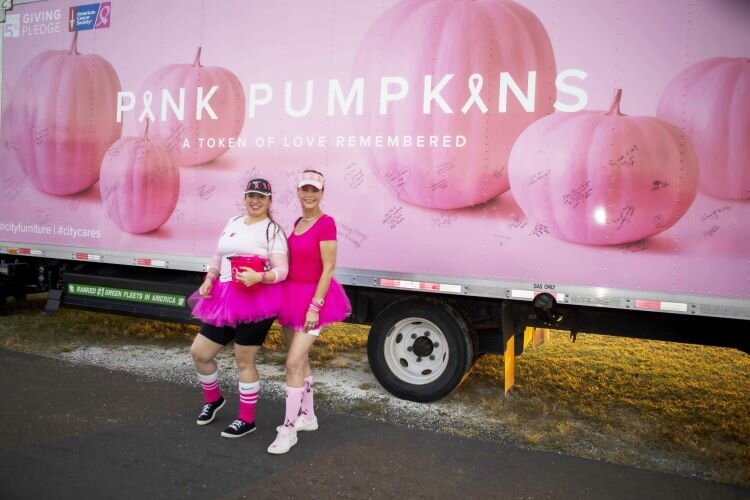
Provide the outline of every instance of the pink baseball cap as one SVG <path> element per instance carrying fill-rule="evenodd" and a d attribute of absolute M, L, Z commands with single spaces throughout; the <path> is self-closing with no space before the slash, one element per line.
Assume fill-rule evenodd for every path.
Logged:
<path fill-rule="evenodd" d="M 323 175 L 318 172 L 309 170 L 303 172 L 297 184 L 297 187 L 300 188 L 307 185 L 312 186 L 320 190 L 322 190 L 324 186 L 325 182 Z"/>

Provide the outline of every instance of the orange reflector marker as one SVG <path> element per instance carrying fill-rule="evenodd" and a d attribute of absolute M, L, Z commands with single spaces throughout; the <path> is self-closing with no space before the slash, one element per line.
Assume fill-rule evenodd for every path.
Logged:
<path fill-rule="evenodd" d="M 73 255 L 74 260 L 87 261 L 93 261 L 95 262 L 102 261 L 102 257 L 101 255 L 91 254 L 78 252 Z"/>
<path fill-rule="evenodd" d="M 43 255 L 41 250 L 25 248 L 9 248 L 8 251 L 9 254 L 20 255 Z"/>
<path fill-rule="evenodd" d="M 462 293 L 462 286 L 460 285 L 446 284 L 400 280 L 381 278 L 379 281 L 380 286 L 386 287 L 410 289 L 440 292 L 457 293 Z"/>
<path fill-rule="evenodd" d="M 154 267 L 159 267 L 163 268 L 167 266 L 167 262 L 163 260 L 159 260 L 147 258 L 135 258 L 135 264 L 139 266 Z"/>
<path fill-rule="evenodd" d="M 635 299 L 635 307 L 640 309 L 668 311 L 681 312 L 686 312 L 689 304 L 685 303 L 667 302 L 663 301 L 651 300 Z"/>

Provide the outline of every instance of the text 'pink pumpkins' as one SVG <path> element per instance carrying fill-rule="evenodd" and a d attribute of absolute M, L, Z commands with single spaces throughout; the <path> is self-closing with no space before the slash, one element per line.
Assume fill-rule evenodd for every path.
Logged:
<path fill-rule="evenodd" d="M 662 232 L 677 222 L 688 209 L 696 196 L 698 177 L 697 156 L 688 138 L 674 125 L 654 117 L 622 115 L 619 109 L 621 94 L 619 89 L 609 111 L 585 111 L 574 113 L 558 113 L 542 119 L 530 126 L 518 139 L 512 150 L 509 162 L 511 190 L 519 205 L 530 219 L 545 226 L 552 235 L 568 241 L 598 245 L 618 244 L 636 241 Z"/>
<path fill-rule="evenodd" d="M 750 58 L 717 57 L 704 60 L 690 66 L 675 76 L 665 89 L 657 109 L 657 116 L 670 122 L 683 129 L 693 142 L 699 159 L 700 173 L 700 189 L 711 196 L 726 199 L 750 199 Z"/>
<path fill-rule="evenodd" d="M 106 151 L 122 134 L 122 124 L 116 122 L 116 109 L 117 95 L 121 88 L 118 76 L 111 64 L 99 55 L 77 53 L 77 31 L 69 50 L 43 52 L 31 59 L 22 71 L 12 93 L 10 128 L 12 145 L 21 167 L 33 185 L 42 192 L 57 195 L 69 195 L 85 190 L 99 179 L 100 164 Z"/>
<path fill-rule="evenodd" d="M 103 162 L 99 186 L 106 214 L 111 221 L 121 229 L 130 233 L 146 233 L 161 227 L 171 216 L 177 204 L 180 187 L 180 173 L 166 145 L 162 142 L 149 140 L 147 124 L 143 138 L 125 137 L 116 142 L 107 152 Z"/>
<path fill-rule="evenodd" d="M 352 74 L 354 78 L 364 77 L 366 82 L 365 97 L 369 109 L 378 110 L 381 91 L 378 85 L 382 77 L 400 77 L 408 82 L 408 93 L 403 99 L 390 102 L 385 113 L 372 113 L 355 119 L 357 130 L 362 136 L 436 136 L 467 136 L 467 143 L 461 147 L 446 147 L 441 143 L 419 147 L 371 147 L 363 149 L 368 163 L 378 178 L 392 188 L 401 200 L 421 206 L 446 209 L 472 206 L 494 198 L 508 189 L 507 160 L 514 141 L 529 124 L 552 112 L 555 99 L 556 64 L 550 40 L 542 23 L 530 10 L 510 0 L 405 0 L 390 8 L 370 28 L 359 48 Z M 510 76 L 523 94 L 534 93 L 533 111 L 525 110 L 514 94 L 506 89 L 507 100 L 501 101 L 501 73 Z M 535 85 L 529 85 L 529 72 L 535 72 Z M 429 112 L 425 113 L 425 91 L 429 96 Z M 472 97 L 480 96 L 484 109 Z M 401 87 L 395 86 L 389 92 L 399 91 Z"/>
<path fill-rule="evenodd" d="M 166 142 L 178 165 L 199 165 L 216 159 L 228 150 L 230 146 L 201 147 L 198 139 L 224 139 L 223 144 L 239 136 L 245 119 L 245 95 L 241 83 L 235 74 L 223 67 L 207 67 L 200 64 L 201 50 L 199 47 L 193 64 L 172 64 L 159 69 L 148 77 L 140 91 L 141 96 L 147 95 L 153 110 L 155 122 L 151 124 L 151 137 Z M 171 111 L 171 103 L 167 104 L 167 112 L 162 122 L 161 112 L 164 88 L 178 106 L 182 89 L 184 93 L 184 115 L 181 119 Z M 215 120 L 204 109 L 199 120 L 196 115 L 199 91 L 216 116 Z M 138 123 L 138 129 L 141 133 L 145 128 L 145 120 Z M 208 97 L 213 86 L 218 88 Z"/>

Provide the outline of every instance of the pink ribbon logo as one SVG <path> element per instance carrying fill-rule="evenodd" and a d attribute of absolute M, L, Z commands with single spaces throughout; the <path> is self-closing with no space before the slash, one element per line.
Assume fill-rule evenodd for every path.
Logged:
<path fill-rule="evenodd" d="M 107 2 L 105 3 L 101 3 L 95 24 L 94 29 L 107 28 L 110 26 L 111 2 Z"/>

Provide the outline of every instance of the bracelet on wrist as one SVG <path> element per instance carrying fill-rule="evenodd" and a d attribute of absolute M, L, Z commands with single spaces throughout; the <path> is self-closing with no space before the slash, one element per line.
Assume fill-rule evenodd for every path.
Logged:
<path fill-rule="evenodd" d="M 312 303 L 310 305 L 309 303 L 308 309 L 313 311 L 316 312 L 320 312 L 320 308 L 316 305 Z"/>
<path fill-rule="evenodd" d="M 261 273 L 261 279 L 260 283 L 264 283 L 266 279 L 266 272 L 264 271 L 262 272 Z"/>
<path fill-rule="evenodd" d="M 210 273 L 207 273 L 204 279 L 204 281 L 207 279 L 213 282 L 214 281 L 215 281 L 217 277 L 214 275 Z"/>

